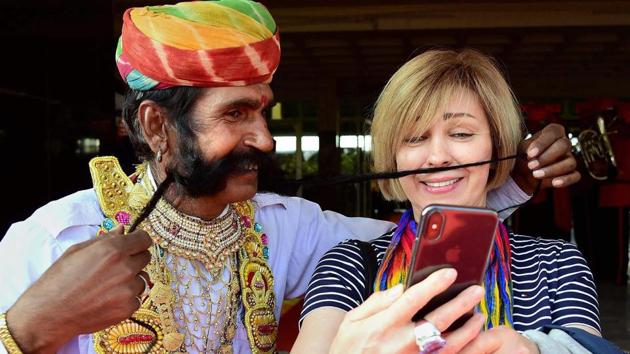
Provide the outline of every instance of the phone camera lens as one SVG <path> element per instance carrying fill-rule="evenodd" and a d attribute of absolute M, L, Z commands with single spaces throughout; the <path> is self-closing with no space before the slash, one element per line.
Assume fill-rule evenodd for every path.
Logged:
<path fill-rule="evenodd" d="M 428 223 L 428 229 L 426 233 L 426 238 L 429 240 L 434 240 L 438 239 L 441 233 L 442 229 L 443 220 L 444 216 L 439 212 L 435 212 L 429 216 Z"/>

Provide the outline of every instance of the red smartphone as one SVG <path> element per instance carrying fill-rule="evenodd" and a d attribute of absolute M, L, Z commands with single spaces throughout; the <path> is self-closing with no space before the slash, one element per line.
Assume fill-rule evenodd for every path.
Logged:
<path fill-rule="evenodd" d="M 458 273 L 456 280 L 449 288 L 429 301 L 413 318 L 414 322 L 421 319 L 433 310 L 457 296 L 464 289 L 475 284 L 481 285 L 482 283 L 498 225 L 498 214 L 493 210 L 481 208 L 441 205 L 429 205 L 423 209 L 418 227 L 407 277 L 406 288 L 423 280 L 432 273 L 443 268 L 455 268 Z M 466 320 L 472 316 L 472 311 L 451 324 L 448 330 L 453 330 L 464 324 Z"/>

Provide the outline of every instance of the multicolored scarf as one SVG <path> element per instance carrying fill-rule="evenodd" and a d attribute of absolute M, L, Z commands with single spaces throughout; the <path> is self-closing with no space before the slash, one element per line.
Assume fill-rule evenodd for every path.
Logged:
<path fill-rule="evenodd" d="M 511 261 L 510 254 L 509 234 L 505 226 L 500 222 L 483 283 L 485 291 L 485 296 L 476 310 L 486 315 L 485 329 L 502 325 L 512 327 L 512 284 L 510 268 Z M 413 212 L 410 208 L 402 216 L 393 235 L 388 249 L 377 273 L 374 287 L 374 291 L 382 291 L 405 282 L 410 262 L 413 244 L 416 234 L 417 225 L 413 217 Z"/>
<path fill-rule="evenodd" d="M 173 5 L 153 6 L 129 9 L 124 13 L 122 33 L 116 51 L 116 62 L 121 76 L 133 90 L 160 89 L 175 86 L 215 87 L 220 86 L 242 86 L 270 82 L 280 60 L 280 45 L 277 27 L 270 13 L 262 4 L 247 0 L 188 1 Z"/>

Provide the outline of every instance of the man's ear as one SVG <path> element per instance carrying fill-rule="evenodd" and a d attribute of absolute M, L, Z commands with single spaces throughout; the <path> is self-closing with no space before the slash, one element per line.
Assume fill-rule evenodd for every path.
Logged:
<path fill-rule="evenodd" d="M 147 143 L 156 155 L 160 150 L 163 155 L 168 149 L 167 123 L 168 124 L 166 115 L 162 107 L 150 100 L 146 100 L 141 102 L 138 109 L 138 118 L 144 138 Z"/>

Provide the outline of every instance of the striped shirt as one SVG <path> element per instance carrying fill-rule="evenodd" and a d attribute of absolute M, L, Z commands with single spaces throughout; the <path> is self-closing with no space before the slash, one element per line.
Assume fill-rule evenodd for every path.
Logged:
<path fill-rule="evenodd" d="M 510 234 L 511 254 L 512 258 L 511 267 L 513 287 L 513 313 L 514 327 L 517 331 L 536 330 L 548 324 L 567 326 L 576 325 L 587 326 L 601 333 L 596 289 L 591 272 L 579 250 L 572 244 L 557 240 L 540 239 L 522 235 Z M 363 301 L 365 274 L 363 257 L 358 247 L 350 241 L 344 241 L 333 248 L 321 259 L 310 282 L 301 315 L 300 322 L 313 310 L 323 307 L 333 307 L 348 311 L 360 305 Z M 377 257 L 379 267 L 390 243 L 393 231 L 370 242 Z"/>

